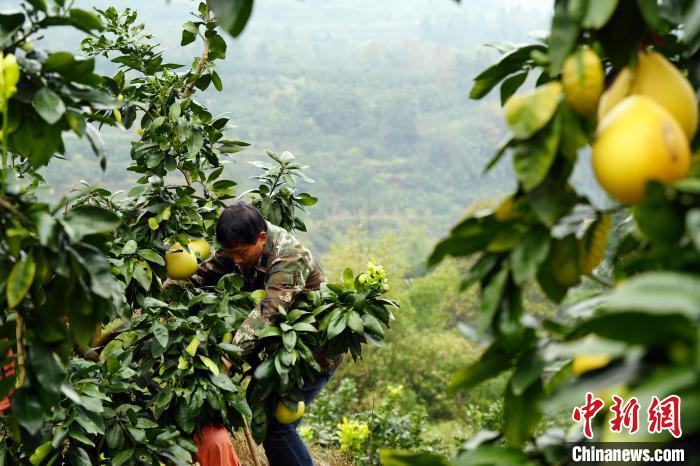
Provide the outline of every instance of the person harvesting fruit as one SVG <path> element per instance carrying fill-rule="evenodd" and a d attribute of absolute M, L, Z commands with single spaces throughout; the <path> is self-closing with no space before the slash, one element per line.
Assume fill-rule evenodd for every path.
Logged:
<path fill-rule="evenodd" d="M 199 265 L 196 272 L 189 278 L 189 283 L 197 287 L 214 286 L 224 274 L 239 273 L 244 280 L 244 289 L 248 291 L 265 289 L 265 297 L 257 308 L 251 312 L 236 335 L 234 340 L 242 349 L 242 356 L 247 359 L 254 358 L 257 353 L 256 330 L 273 321 L 280 308 L 286 309 L 294 306 L 294 302 L 309 291 L 319 290 L 325 278 L 320 262 L 289 232 L 266 221 L 257 209 L 243 202 L 238 202 L 224 209 L 217 222 L 216 237 L 220 247 L 211 258 Z M 301 390 L 305 400 L 292 409 L 281 402 L 277 405 L 274 418 L 269 424 L 263 444 L 270 466 L 312 466 L 313 462 L 307 448 L 296 431 L 306 405 L 314 399 L 331 378 L 340 362 L 340 357 L 329 358 L 324 354 L 315 354 L 315 358 L 323 372 L 312 380 L 306 380 Z"/>

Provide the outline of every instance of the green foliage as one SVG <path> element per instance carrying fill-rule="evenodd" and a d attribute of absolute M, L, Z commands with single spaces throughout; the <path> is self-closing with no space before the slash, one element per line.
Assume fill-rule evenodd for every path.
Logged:
<path fill-rule="evenodd" d="M 358 410 L 358 392 L 356 384 L 352 379 L 342 378 L 336 390 L 324 391 L 311 406 L 300 429 L 302 435 L 312 443 L 328 448 L 338 448 L 354 460 L 355 464 L 379 464 L 378 448 L 432 448 L 436 442 L 424 435 L 428 419 L 420 405 L 405 403 L 403 399 L 412 397 L 402 385 L 387 385 L 385 389 L 376 394 L 376 404 L 365 410 Z"/>
<path fill-rule="evenodd" d="M 297 193 L 296 186 L 298 180 L 310 183 L 315 182 L 302 172 L 307 166 L 294 162 L 295 158 L 291 152 L 285 151 L 280 156 L 271 151 L 267 151 L 267 155 L 274 161 L 276 165 L 260 161 L 250 162 L 255 166 L 264 170 L 263 174 L 252 177 L 260 183 L 258 188 L 246 192 L 241 195 L 249 193 L 253 194 L 252 204 L 259 210 L 268 221 L 289 231 L 306 231 L 306 226 L 300 217 L 296 216 L 295 210 L 305 211 L 304 207 L 315 205 L 318 199 L 305 192 Z"/>
<path fill-rule="evenodd" d="M 200 3 L 194 20 L 183 25 L 182 45 L 201 40 L 202 52 L 189 69 L 168 62 L 131 9 L 120 12 L 112 7 L 92 13 L 56 8 L 70 18 L 62 23 L 99 30 L 82 42 L 91 74 L 95 56 L 103 56 L 119 67 L 115 75 L 83 82 L 85 96 L 108 96 L 97 110 L 86 104 L 75 110 L 78 117 L 131 128 L 138 120 L 137 140 L 132 142 L 130 171 L 139 174 L 135 187 L 122 194 L 86 184 L 53 208 L 35 201 L 35 188 L 43 181 L 7 136 L 21 130 L 7 116 L 15 115 L 12 92 L 4 93 L 11 103 L 2 109 L 5 125 L 3 151 L 12 154 L 9 168 L 3 163 L 2 223 L 7 235 L 0 238 L 0 248 L 4 253 L 2 334 L 13 337 L 0 349 L 4 360 L 9 348 L 17 348 L 17 374 L 2 379 L 1 399 L 17 384 L 7 435 L 3 432 L 3 452 L 15 458 L 31 454 L 32 463 L 50 462 L 130 464 L 189 464 L 194 447 L 191 436 L 204 424 L 215 421 L 235 430 L 252 417 L 256 437 L 262 439 L 271 401 L 299 399 L 302 374 L 312 376 L 320 370 L 313 355 L 319 351 L 360 356 L 362 343 L 380 344 L 396 305 L 382 296 L 388 289 L 382 268 L 374 263 L 356 278 L 348 270 L 345 282 L 311 294 L 298 308 L 279 313 L 283 320 L 260 330 L 261 362 L 247 371 L 230 338 L 259 300 L 258 294 L 242 292 L 243 279 L 232 274 L 221 279 L 213 290 L 195 290 L 165 281 L 165 254 L 176 241 L 188 248 L 191 238 L 211 238 L 219 211 L 234 196 L 236 183 L 222 178 L 224 158 L 249 144 L 224 138 L 229 119 L 215 116 L 193 96 L 210 85 L 223 89 L 213 62 L 225 58 L 226 46 L 206 3 Z M 272 221 L 290 229 L 306 230 L 303 222 L 294 212 L 317 202 L 309 193 L 296 193 L 296 180 L 309 181 L 290 153 L 267 153 L 279 166 L 257 165 L 265 170 L 254 200 Z M 33 107 L 48 124 L 57 124 L 74 106 L 49 87 L 38 88 Z M 44 72 L 61 71 L 64 78 L 79 65 L 70 55 L 54 57 Z M 14 48 L 42 29 L 31 23 Z M 78 123 L 88 135 L 97 129 Z M 13 76 L 12 60 L 2 62 Z M 242 386 L 252 376 L 247 386 L 250 408 Z M 100 324 L 110 322 L 108 330 L 100 331 Z M 32 7 L 26 8 L 29 13 L 43 15 Z M 7 90 L 16 83 L 6 79 Z"/>
<path fill-rule="evenodd" d="M 330 283 L 322 285 L 321 291 L 307 292 L 307 299 L 298 303 L 293 310 L 279 309 L 280 318 L 275 322 L 262 327 L 257 332 L 261 347 L 259 363 L 247 388 L 248 401 L 253 411 L 252 434 L 261 443 L 266 433 L 269 418 L 279 400 L 292 404 L 304 399 L 300 390 L 304 379 L 311 380 L 322 370 L 313 356 L 321 352 L 331 358 L 350 352 L 354 361 L 361 357 L 363 343 L 382 347 L 385 334 L 384 327 L 389 327 L 390 321 L 396 319 L 389 307 L 398 308 L 395 303 L 383 297 L 382 280 L 360 282 L 360 278 L 368 271 L 355 277 L 348 268 L 345 283 L 339 284 Z M 369 273 L 375 272 L 380 268 L 370 263 Z"/>

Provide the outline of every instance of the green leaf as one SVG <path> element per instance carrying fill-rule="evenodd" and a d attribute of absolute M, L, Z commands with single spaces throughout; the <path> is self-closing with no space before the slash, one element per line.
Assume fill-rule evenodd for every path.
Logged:
<path fill-rule="evenodd" d="M 17 32 L 18 32 L 24 23 L 25 17 L 23 13 L 17 12 L 15 13 L 6 13 L 0 14 L 0 48 L 4 49 L 6 42 Z"/>
<path fill-rule="evenodd" d="M 475 82 L 470 92 L 470 99 L 480 99 L 487 95 L 495 86 L 508 76 L 523 69 L 525 64 L 530 60 L 531 53 L 536 50 L 546 51 L 545 47 L 541 45 L 528 45 L 519 48 L 503 56 L 499 62 L 491 66 L 485 70 L 475 78 Z"/>
<path fill-rule="evenodd" d="M 528 75 L 529 71 L 525 70 L 526 71 L 519 72 L 512 75 L 503 81 L 500 90 L 500 97 L 501 105 L 504 105 L 509 98 L 516 92 L 525 81 Z"/>
<path fill-rule="evenodd" d="M 127 431 L 134 441 L 134 442 L 139 443 L 143 443 L 143 442 L 145 438 L 145 430 L 134 427 L 129 426 L 128 428 L 127 426 Z"/>
<path fill-rule="evenodd" d="M 604 308 L 607 313 L 642 312 L 662 316 L 681 314 L 693 320 L 700 318 L 700 278 L 696 275 L 671 272 L 648 272 L 632 278 L 622 284 L 605 302 Z"/>
<path fill-rule="evenodd" d="M 549 233 L 545 228 L 540 227 L 534 229 L 526 235 L 522 241 L 514 248 L 510 256 L 510 261 L 515 283 L 519 286 L 524 286 L 535 274 L 548 255 L 550 246 Z"/>
<path fill-rule="evenodd" d="M 213 70 L 210 74 L 211 76 L 212 82 L 217 91 L 221 92 L 223 89 L 223 85 L 220 76 L 214 71 Z"/>
<path fill-rule="evenodd" d="M 161 255 L 150 249 L 141 249 L 136 253 L 141 257 L 150 262 L 163 266 L 165 265 L 165 261 Z"/>
<path fill-rule="evenodd" d="M 461 369 L 453 375 L 448 390 L 452 394 L 460 390 L 467 389 L 495 376 L 509 368 L 510 368 L 510 358 L 494 347 L 489 347 L 477 362 Z"/>
<path fill-rule="evenodd" d="M 113 212 L 99 207 L 85 205 L 70 209 L 61 222 L 64 224 L 69 235 L 73 241 L 77 241 L 88 235 L 111 232 L 121 225 L 121 218 Z"/>
<path fill-rule="evenodd" d="M 202 134 L 198 131 L 194 131 L 189 139 L 188 139 L 186 144 L 189 156 L 192 157 L 196 156 L 202 148 L 204 143 Z"/>
<path fill-rule="evenodd" d="M 576 204 L 577 200 L 576 192 L 570 187 L 556 180 L 549 177 L 535 189 L 530 193 L 529 198 L 530 204 L 533 209 L 535 214 L 540 221 L 550 228 L 556 224 L 558 220 L 570 212 Z"/>
<path fill-rule="evenodd" d="M 261 339 L 272 336 L 281 336 L 282 332 L 280 328 L 274 325 L 268 325 L 260 329 L 257 333 L 257 337 Z"/>
<path fill-rule="evenodd" d="M 561 119 L 555 118 L 553 122 L 540 132 L 533 138 L 517 146 L 513 155 L 513 165 L 515 169 L 515 173 L 522 184 L 525 191 L 531 191 L 541 184 L 546 177 L 556 158 L 561 134 Z"/>
<path fill-rule="evenodd" d="M 181 37 L 181 46 L 185 46 L 195 41 L 197 36 L 197 33 L 187 29 L 183 29 Z M 190 22 L 187 22 L 193 25 L 194 27 L 194 23 Z"/>
<path fill-rule="evenodd" d="M 686 215 L 686 228 L 696 250 L 700 251 L 700 209 L 696 208 L 688 211 Z"/>
<path fill-rule="evenodd" d="M 199 358 L 206 367 L 216 376 L 220 375 L 220 371 L 217 365 L 211 359 L 207 357 L 202 355 L 198 355 Z"/>
<path fill-rule="evenodd" d="M 283 344 L 287 351 L 292 351 L 294 348 L 296 344 L 297 338 L 296 332 L 292 331 L 288 331 L 283 334 L 282 338 Z"/>
<path fill-rule="evenodd" d="M 523 139 L 528 138 L 541 129 L 551 120 L 555 113 L 561 99 L 562 93 L 562 85 L 556 81 L 542 85 L 527 93 L 511 97 L 504 106 L 505 116 L 509 127 L 516 138 Z"/>
<path fill-rule="evenodd" d="M 550 62 L 549 75 L 556 76 L 560 73 L 562 67 L 565 60 L 574 47 L 579 34 L 579 25 L 569 15 L 566 2 L 557 2 L 555 6 L 555 11 L 552 21 L 551 32 L 549 40 L 549 56 Z M 595 4 L 597 1 L 589 1 L 588 4 Z M 601 0 L 602 3 L 607 0 Z"/>
<path fill-rule="evenodd" d="M 153 333 L 156 340 L 162 348 L 167 348 L 168 341 L 169 337 L 169 333 L 167 327 L 166 327 L 158 321 L 154 321 L 151 330 L 152 334 Z"/>
<path fill-rule="evenodd" d="M 520 396 L 536 381 L 540 378 L 545 367 L 545 362 L 538 352 L 533 349 L 527 353 L 519 360 L 514 373 L 510 381 L 510 388 L 514 396 Z"/>
<path fill-rule="evenodd" d="M 482 293 L 480 307 L 480 312 L 481 314 L 479 320 L 484 324 L 489 322 L 496 311 L 503 298 L 503 295 L 508 277 L 509 271 L 507 267 L 503 267 L 493 276 L 486 282 L 482 284 Z"/>
<path fill-rule="evenodd" d="M 118 449 L 122 445 L 123 441 L 123 431 L 119 424 L 116 421 L 106 432 L 106 441 L 109 448 L 114 449 Z"/>
<path fill-rule="evenodd" d="M 583 27 L 587 29 L 600 29 L 607 23 L 612 16 L 618 4 L 619 0 L 589 0 L 587 3 L 587 8 L 584 16 L 582 22 Z M 638 1 L 638 4 L 652 2 Z"/>
<path fill-rule="evenodd" d="M 66 111 L 65 105 L 62 99 L 53 91 L 47 87 L 42 87 L 36 94 L 32 103 L 38 114 L 49 124 L 53 124 L 59 121 Z"/>
<path fill-rule="evenodd" d="M 347 314 L 347 326 L 351 329 L 356 333 L 360 334 L 364 333 L 364 324 L 362 318 L 356 311 L 352 310 Z"/>
<path fill-rule="evenodd" d="M 517 466 L 537 466 L 538 463 L 531 459 L 522 451 L 512 447 L 492 445 L 481 445 L 475 449 L 467 451 L 458 456 L 454 463 L 454 466 L 475 466 L 480 465 Z"/>
<path fill-rule="evenodd" d="M 21 388 L 11 397 L 12 408 L 12 412 L 19 424 L 27 430 L 32 435 L 36 434 L 43 425 L 43 409 L 38 399 L 29 392 L 27 388 Z"/>
<path fill-rule="evenodd" d="M 120 466 L 130 460 L 134 453 L 134 449 L 127 449 L 129 450 L 124 450 L 120 452 L 112 458 L 111 462 L 112 466 Z"/>
<path fill-rule="evenodd" d="M 215 12 L 217 21 L 221 26 L 225 30 L 235 38 L 239 36 L 245 28 L 253 9 L 253 0 L 207 0 L 208 5 Z"/>
<path fill-rule="evenodd" d="M 69 464 L 77 466 L 92 466 L 92 463 L 88 454 L 81 448 L 73 446 L 70 450 L 69 459 Z"/>
<path fill-rule="evenodd" d="M 343 273 L 343 283 L 346 289 L 354 289 L 354 276 L 353 272 L 350 268 L 346 268 Z"/>
<path fill-rule="evenodd" d="M 104 29 L 104 25 L 98 16 L 89 11 L 77 8 L 71 8 L 69 12 L 70 17 L 74 22 L 74 26 L 86 32 L 89 32 L 95 30 L 100 31 Z"/>
<path fill-rule="evenodd" d="M 491 158 L 484 168 L 483 173 L 489 172 L 501 159 L 506 153 L 509 148 L 513 147 L 514 143 L 514 140 L 512 136 L 508 135 L 507 137 L 500 142 L 497 149 L 495 154 Z"/>
<path fill-rule="evenodd" d="M 152 270 L 148 264 L 144 261 L 139 260 L 134 262 L 133 271 L 133 277 L 145 290 L 149 290 L 151 285 L 152 279 Z"/>
<path fill-rule="evenodd" d="M 382 448 L 379 451 L 381 463 L 384 466 L 451 466 L 451 463 L 445 458 L 439 455 L 431 453 L 405 451 Z"/>
<path fill-rule="evenodd" d="M 230 378 L 226 374 L 222 374 L 214 375 L 214 374 L 210 376 L 212 383 L 222 390 L 235 393 L 236 392 L 236 388 Z"/>
<path fill-rule="evenodd" d="M 691 2 L 686 11 L 683 23 L 684 29 L 683 42 L 689 45 L 689 55 L 690 55 L 696 52 L 700 46 L 700 3 L 696 2 Z"/>
<path fill-rule="evenodd" d="M 69 436 L 74 439 L 77 440 L 85 445 L 95 447 L 95 443 L 82 433 L 74 431 L 70 431 L 72 432 L 69 432 Z"/>
<path fill-rule="evenodd" d="M 35 277 L 36 267 L 33 257 L 28 255 L 16 263 L 13 267 L 7 279 L 6 291 L 8 308 L 12 309 L 19 305 L 30 288 Z"/>
<path fill-rule="evenodd" d="M 268 378 L 275 374 L 274 359 L 267 359 L 257 366 L 254 372 L 254 378 L 259 380 L 263 380 Z"/>
<path fill-rule="evenodd" d="M 130 240 L 126 242 L 121 251 L 122 256 L 123 255 L 127 255 L 132 254 L 137 251 L 137 245 L 136 241 L 132 240 Z"/>
<path fill-rule="evenodd" d="M 347 323 L 345 313 L 339 312 L 330 322 L 327 331 L 327 338 L 331 339 L 341 334 L 345 330 Z"/>
<path fill-rule="evenodd" d="M 537 426 L 542 416 L 538 401 L 543 396 L 542 384 L 540 379 L 536 379 L 535 383 L 531 384 L 524 392 L 519 395 L 514 394 L 510 387 L 506 391 L 503 416 L 504 424 L 504 434 L 509 443 L 517 446 L 521 446 L 531 437 L 534 430 Z"/>
<path fill-rule="evenodd" d="M 292 327 L 293 330 L 299 332 L 315 332 L 317 331 L 316 327 L 312 324 L 304 322 L 296 322 Z"/>
<path fill-rule="evenodd" d="M 40 464 L 52 450 L 52 443 L 53 442 L 49 441 L 44 443 L 37 447 L 33 454 L 30 456 L 29 460 L 31 464 L 36 466 Z"/>

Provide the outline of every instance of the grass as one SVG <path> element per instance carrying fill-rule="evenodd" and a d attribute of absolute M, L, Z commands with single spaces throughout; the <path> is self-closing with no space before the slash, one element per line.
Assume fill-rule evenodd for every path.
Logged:
<path fill-rule="evenodd" d="M 338 451 L 328 450 L 321 449 L 311 445 L 310 450 L 315 466 L 353 466 L 352 461 Z M 253 458 L 244 437 L 243 432 L 236 432 L 233 436 L 233 444 L 242 466 L 254 466 Z M 261 466 L 269 466 L 267 462 L 263 447 L 258 445 L 256 450 Z"/>

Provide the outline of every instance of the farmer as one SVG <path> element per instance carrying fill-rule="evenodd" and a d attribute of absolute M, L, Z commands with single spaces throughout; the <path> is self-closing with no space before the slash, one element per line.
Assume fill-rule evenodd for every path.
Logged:
<path fill-rule="evenodd" d="M 266 295 L 259 308 L 252 311 L 237 333 L 235 342 L 242 348 L 242 357 L 249 358 L 257 353 L 255 329 L 272 321 L 280 306 L 286 309 L 294 305 L 295 300 L 307 291 L 318 290 L 325 279 L 320 263 L 291 233 L 266 221 L 257 209 L 243 202 L 238 202 L 226 208 L 219 217 L 216 230 L 216 237 L 220 247 L 210 259 L 200 265 L 197 271 L 189 280 L 195 286 L 214 286 L 222 276 L 231 273 L 239 273 L 243 278 L 246 292 L 264 288 Z M 311 456 L 296 430 L 300 420 L 290 424 L 283 424 L 272 418 L 263 444 L 270 466 L 313 466 Z M 305 381 L 302 391 L 307 406 L 331 378 L 340 361 L 339 357 L 329 358 L 322 354 L 316 354 L 315 358 L 323 370 L 314 380 Z"/>

